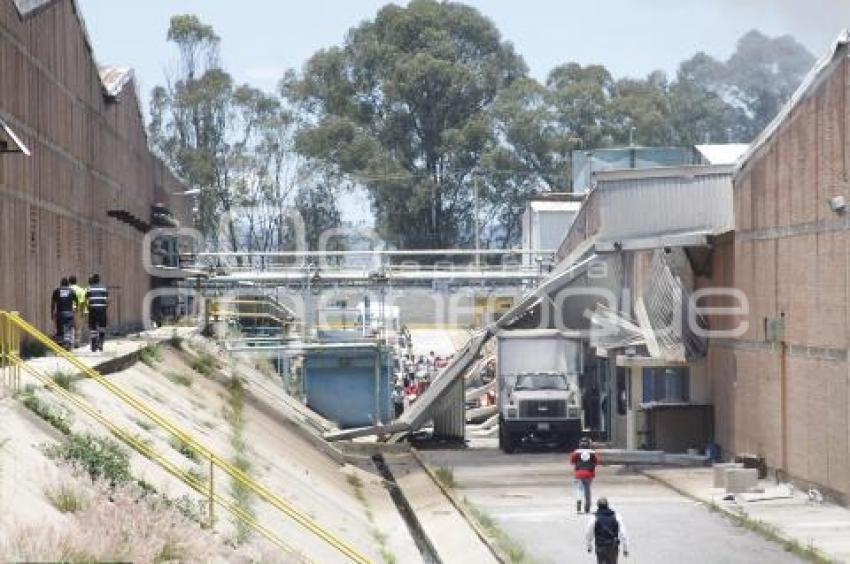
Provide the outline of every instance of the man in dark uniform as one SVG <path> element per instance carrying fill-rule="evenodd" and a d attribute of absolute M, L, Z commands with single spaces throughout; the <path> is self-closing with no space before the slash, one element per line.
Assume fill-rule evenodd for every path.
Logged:
<path fill-rule="evenodd" d="M 92 352 L 103 351 L 107 322 L 107 311 L 109 299 L 108 292 L 105 286 L 102 285 L 98 274 L 93 274 L 89 280 L 89 287 L 86 293 L 86 301 L 89 314 L 89 324 L 91 344 Z"/>
<path fill-rule="evenodd" d="M 595 547 L 598 564 L 616 564 L 618 559 L 620 545 L 622 545 L 624 558 L 629 556 L 628 540 L 624 524 L 620 516 L 610 509 L 607 499 L 603 497 L 597 500 L 597 510 L 593 519 L 589 521 L 586 531 L 586 541 L 588 554 Z"/>
<path fill-rule="evenodd" d="M 57 338 L 63 346 L 68 350 L 72 349 L 74 344 L 74 313 L 78 305 L 77 297 L 74 291 L 70 286 L 67 278 L 62 278 L 60 282 L 60 286 L 54 290 L 51 301 L 51 316 L 56 321 L 57 334 Z"/>

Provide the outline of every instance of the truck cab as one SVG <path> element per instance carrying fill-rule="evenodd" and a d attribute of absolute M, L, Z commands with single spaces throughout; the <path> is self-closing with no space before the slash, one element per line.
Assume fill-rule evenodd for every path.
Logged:
<path fill-rule="evenodd" d="M 581 368 L 581 343 L 558 331 L 550 330 L 512 330 L 498 334 L 497 365 L 499 388 L 499 446 L 506 453 L 513 452 L 518 445 L 529 442 L 561 445 L 571 447 L 578 441 L 582 431 L 581 392 L 579 386 L 579 376 Z"/>

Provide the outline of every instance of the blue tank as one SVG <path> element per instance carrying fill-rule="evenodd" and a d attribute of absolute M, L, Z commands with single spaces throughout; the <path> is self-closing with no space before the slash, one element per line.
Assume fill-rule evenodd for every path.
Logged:
<path fill-rule="evenodd" d="M 303 358 L 303 389 L 307 406 L 329 420 L 336 422 L 341 429 L 373 425 L 378 421 L 385 423 L 392 419 L 392 357 L 387 349 L 373 345 L 341 346 L 329 346 L 305 351 Z"/>

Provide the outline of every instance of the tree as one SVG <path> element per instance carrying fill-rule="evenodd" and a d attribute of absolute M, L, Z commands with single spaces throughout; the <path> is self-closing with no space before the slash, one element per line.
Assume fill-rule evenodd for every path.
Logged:
<path fill-rule="evenodd" d="M 510 44 L 503 42 L 494 24 L 472 8 L 456 3 L 442 3 L 431 0 L 414 0 L 405 7 L 389 5 L 380 10 L 375 19 L 350 30 L 342 47 L 322 50 L 313 55 L 300 75 L 288 74 L 281 89 L 305 113 L 305 125 L 297 135 L 297 150 L 322 165 L 328 173 L 344 174 L 363 184 L 370 194 L 379 233 L 402 248 L 444 247 L 467 243 L 473 235 L 464 226 L 470 224 L 472 176 L 493 137 L 486 114 L 501 90 L 526 75 L 526 66 Z"/>
<path fill-rule="evenodd" d="M 599 147 L 606 142 L 606 138 L 611 132 L 607 109 L 615 92 L 615 83 L 609 71 L 602 65 L 591 65 L 583 67 L 577 63 L 567 63 L 554 68 L 548 75 L 546 85 L 551 92 L 551 99 L 556 111 L 559 126 L 579 141 L 580 145 L 585 148 Z"/>
<path fill-rule="evenodd" d="M 770 38 L 753 29 L 739 39 L 736 50 L 726 62 L 719 61 L 704 53 L 698 53 L 680 65 L 677 81 L 679 88 L 679 108 L 684 112 L 679 120 L 684 126 L 693 116 L 687 115 L 696 109 L 703 121 L 705 130 L 716 142 L 728 140 L 750 141 L 764 129 L 790 97 L 814 62 L 814 58 L 803 46 L 788 35 Z"/>
<path fill-rule="evenodd" d="M 179 67 L 175 75 L 169 77 L 165 86 L 157 86 L 152 92 L 149 131 L 151 145 L 186 183 L 199 190 L 196 224 L 213 250 L 269 251 L 289 246 L 293 229 L 288 220 L 288 208 L 292 205 L 296 187 L 307 190 L 312 181 L 293 147 L 296 118 L 278 95 L 265 93 L 248 85 L 235 85 L 233 79 L 219 64 L 219 38 L 210 27 L 191 14 L 172 17 L 167 37 L 180 51 Z"/>
<path fill-rule="evenodd" d="M 670 107 L 668 95 L 668 85 L 666 77 L 661 71 L 650 74 L 646 79 L 622 79 L 617 82 L 607 110 L 610 116 L 611 135 L 615 143 L 623 145 L 631 142 L 646 146 L 670 146 L 675 136 L 670 121 Z"/>
<path fill-rule="evenodd" d="M 726 80 L 728 91 L 733 95 L 735 102 L 743 107 L 750 121 L 748 133 L 750 138 L 755 137 L 777 114 L 796 89 L 805 75 L 812 66 L 815 60 L 809 51 L 789 35 L 770 38 L 753 29 L 738 41 L 737 49 L 726 63 Z"/>

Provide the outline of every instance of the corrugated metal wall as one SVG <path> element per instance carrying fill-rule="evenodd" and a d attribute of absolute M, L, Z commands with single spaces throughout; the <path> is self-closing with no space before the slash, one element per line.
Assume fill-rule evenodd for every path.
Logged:
<path fill-rule="evenodd" d="M 11 0 L 0 0 L 0 112 L 33 152 L 31 157 L 0 154 L 0 308 L 17 310 L 43 328 L 50 328 L 48 297 L 62 276 L 74 274 L 83 279 L 98 271 L 115 296 L 111 321 L 127 326 L 136 325 L 142 318 L 141 305 L 151 281 L 141 268 L 142 234 L 106 216 L 107 209 L 120 208 L 147 220 L 151 205 L 159 201 L 179 207 L 185 221 L 186 202 L 169 200 L 168 195 L 184 188 L 148 150 L 144 127 L 132 84 L 126 87 L 119 102 L 105 100 L 96 64 L 71 0 L 59 0 L 31 17 L 21 18 Z"/>
<path fill-rule="evenodd" d="M 731 174 L 699 174 L 691 177 L 651 178 L 629 179 L 601 182 L 591 197 L 599 197 L 601 227 L 597 234 L 601 241 L 611 238 L 624 239 L 690 231 L 704 231 L 719 233 L 731 230 L 734 224 L 733 215 Z"/>

